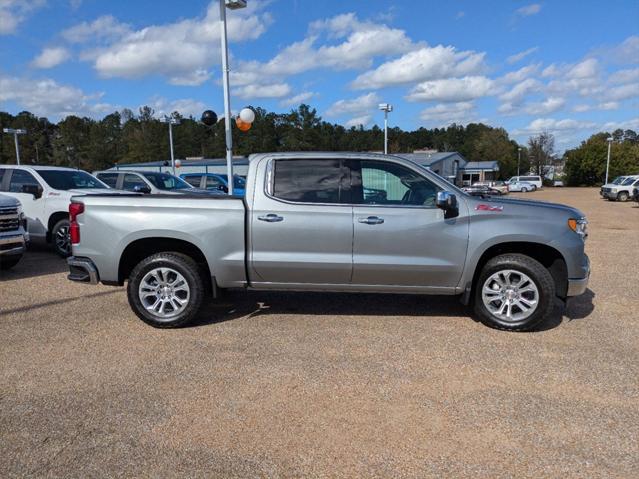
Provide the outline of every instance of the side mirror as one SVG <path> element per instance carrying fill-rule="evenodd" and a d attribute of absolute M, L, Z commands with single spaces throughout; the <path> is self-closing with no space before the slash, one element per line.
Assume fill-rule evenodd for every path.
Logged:
<path fill-rule="evenodd" d="M 43 188 L 39 185 L 30 184 L 26 184 L 22 186 L 22 192 L 28 194 L 32 194 L 36 200 L 42 197 L 43 192 Z"/>
<path fill-rule="evenodd" d="M 224 193 L 228 193 L 228 187 L 226 185 L 220 184 L 217 189 L 224 192 Z"/>
<path fill-rule="evenodd" d="M 134 185 L 133 191 L 137 193 L 150 194 L 151 192 L 151 188 L 145 185 L 136 185 L 135 187 Z"/>
<path fill-rule="evenodd" d="M 447 191 L 441 191 L 437 193 L 436 202 L 436 206 L 444 211 L 444 218 L 447 219 L 456 217 L 459 213 L 457 200 L 455 195 Z"/>

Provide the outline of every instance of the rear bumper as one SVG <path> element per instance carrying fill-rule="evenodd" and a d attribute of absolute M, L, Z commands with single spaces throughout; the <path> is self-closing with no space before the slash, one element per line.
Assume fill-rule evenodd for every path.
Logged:
<path fill-rule="evenodd" d="M 70 256 L 67 260 L 70 272 L 67 278 L 72 281 L 81 282 L 92 284 L 98 284 L 99 280 L 99 273 L 93 262 L 87 258 Z"/>
<path fill-rule="evenodd" d="M 585 277 L 581 278 L 573 279 L 568 279 L 568 283 L 567 296 L 569 297 L 574 296 L 578 296 L 586 292 L 589 280 L 590 272 L 590 262 L 588 256 L 584 254 L 584 264 L 583 268 L 586 272 Z"/>
<path fill-rule="evenodd" d="M 0 237 L 0 255 L 5 256 L 16 255 L 20 255 L 24 253 L 26 249 L 26 241 L 24 235 L 20 234 L 19 235 L 11 236 Z"/>

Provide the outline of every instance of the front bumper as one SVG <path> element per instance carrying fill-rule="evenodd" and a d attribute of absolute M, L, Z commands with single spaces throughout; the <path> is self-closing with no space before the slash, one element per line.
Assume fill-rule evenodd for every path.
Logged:
<path fill-rule="evenodd" d="M 602 196 L 607 199 L 617 199 L 617 197 L 618 193 L 616 192 L 607 191 L 602 193 Z"/>
<path fill-rule="evenodd" d="M 588 256 L 584 254 L 584 265 L 583 267 L 586 273 L 584 278 L 568 279 L 567 297 L 578 296 L 586 292 L 589 280 L 590 272 L 590 262 Z"/>
<path fill-rule="evenodd" d="M 99 274 L 97 269 L 91 260 L 87 258 L 70 256 L 67 260 L 70 272 L 67 278 L 72 281 L 89 283 L 92 284 L 98 284 L 99 280 Z"/>
<path fill-rule="evenodd" d="M 15 255 L 19 255 L 24 253 L 26 249 L 26 241 L 24 235 L 20 234 L 20 235 L 1 237 L 0 240 L 0 255 L 6 256 Z"/>

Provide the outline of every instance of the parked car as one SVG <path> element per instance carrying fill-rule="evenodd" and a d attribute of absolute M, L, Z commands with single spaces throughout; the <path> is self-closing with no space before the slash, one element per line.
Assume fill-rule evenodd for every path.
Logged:
<path fill-rule="evenodd" d="M 639 187 L 639 175 L 632 175 L 628 176 L 623 176 L 615 178 L 612 183 L 603 185 L 600 191 L 601 196 L 611 201 L 620 201 L 624 202 L 631 198 L 633 194 L 633 190 L 635 187 Z"/>
<path fill-rule="evenodd" d="M 494 189 L 486 185 L 481 185 L 475 184 L 472 186 L 467 186 L 462 188 L 467 194 L 474 196 L 490 196 L 494 195 L 499 196 L 502 194 L 499 190 Z"/>
<path fill-rule="evenodd" d="M 508 194 L 508 185 L 503 181 L 484 181 L 482 182 L 476 182 L 471 186 L 486 186 L 494 190 L 497 190 L 501 194 Z"/>
<path fill-rule="evenodd" d="M 204 193 L 204 190 L 196 190 L 188 183 L 176 176 L 164 172 L 121 170 L 107 170 L 105 171 L 93 172 L 96 177 L 111 187 L 116 189 L 145 194 L 182 194 L 187 193 L 192 194 L 197 192 Z"/>
<path fill-rule="evenodd" d="M 523 192 L 525 193 L 531 191 L 535 191 L 536 189 L 535 185 L 532 184 L 527 182 L 522 182 L 516 181 L 508 184 L 508 188 L 510 192 Z"/>
<path fill-rule="evenodd" d="M 188 173 L 180 175 L 181 178 L 194 187 L 202 189 L 221 191 L 228 194 L 228 177 L 226 174 L 208 173 Z M 245 193 L 246 183 L 245 179 L 238 175 L 234 175 L 233 195 L 244 196 Z"/>
<path fill-rule="evenodd" d="M 6 270 L 16 265 L 21 259 L 29 241 L 29 235 L 27 231 L 27 221 L 19 200 L 9 196 L 0 194 L 0 270 Z M 2 183 L 1 175 L 0 177 L 0 183 Z M 0 175 L 4 172 L 0 170 Z"/>
<path fill-rule="evenodd" d="M 216 296 L 224 288 L 248 288 L 258 290 L 327 291 L 458 295 L 464 304 L 473 303 L 477 316 L 488 325 L 505 330 L 532 329 L 552 313 L 555 297 L 565 298 L 585 293 L 590 272 L 589 261 L 583 250 L 588 224 L 581 211 L 562 205 L 513 199 L 472 197 L 424 167 L 398 157 L 361 153 L 301 153 L 254 154 L 250 159 L 245 198 L 226 195 L 207 198 L 192 196 L 88 196 L 74 198 L 70 208 L 74 257 L 69 258 L 70 280 L 121 286 L 127 279 L 130 308 L 146 323 L 161 328 L 182 326 L 194 318 L 207 295 Z M 366 189 L 385 190 L 385 202 L 366 200 Z"/>
<path fill-rule="evenodd" d="M 554 180 L 553 183 L 553 187 L 563 187 L 565 186 L 563 181 L 561 180 Z"/>
<path fill-rule="evenodd" d="M 543 184 L 542 176 L 528 175 L 526 176 L 516 176 L 512 177 L 506 182 L 507 184 L 521 182 L 527 183 L 534 186 L 533 191 L 542 188 Z"/>
<path fill-rule="evenodd" d="M 71 197 L 80 194 L 102 193 L 109 187 L 85 171 L 69 168 L 45 166 L 5 165 L 0 165 L 0 192 L 19 200 L 27 219 L 28 230 L 31 240 L 44 242 L 52 244 L 56 252 L 63 257 L 69 256 L 71 250 L 68 238 L 69 228 L 68 210 Z"/>

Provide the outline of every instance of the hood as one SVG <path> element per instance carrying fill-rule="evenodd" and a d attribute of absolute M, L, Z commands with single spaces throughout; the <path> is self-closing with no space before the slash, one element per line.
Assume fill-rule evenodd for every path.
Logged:
<path fill-rule="evenodd" d="M 20 203 L 16 198 L 9 196 L 0 194 L 0 207 L 15 207 L 21 204 Z"/>
<path fill-rule="evenodd" d="M 551 212 L 563 213 L 567 214 L 571 217 L 578 218 L 586 216 L 579 210 L 570 206 L 561 204 L 535 200 L 519 199 L 510 199 L 499 197 L 485 196 L 481 198 L 475 197 L 470 197 L 469 202 L 469 207 L 473 210 L 480 204 L 487 204 L 491 206 L 503 206 L 505 212 L 509 209 L 533 208 L 542 215 L 544 210 Z"/>

